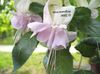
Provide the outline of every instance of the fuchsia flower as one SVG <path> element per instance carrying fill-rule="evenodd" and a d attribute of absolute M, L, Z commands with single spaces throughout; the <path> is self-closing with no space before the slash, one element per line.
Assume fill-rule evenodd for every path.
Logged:
<path fill-rule="evenodd" d="M 33 35 L 37 35 L 37 40 L 38 40 L 43 43 L 46 44 L 49 49 L 62 49 L 67 47 L 70 41 L 73 41 L 76 37 L 76 32 L 68 32 L 67 30 L 67 26 L 70 22 L 73 16 L 75 11 L 75 7 L 71 6 L 63 7 L 55 6 L 54 10 L 50 11 L 52 12 L 50 14 L 49 7 L 50 6 L 49 3 L 50 0 L 48 0 L 48 1 L 45 6 L 44 8 L 44 12 L 43 23 L 35 22 L 31 22 L 33 23 L 28 24 L 28 26 L 31 30 L 32 32 L 33 30 Z"/>
<path fill-rule="evenodd" d="M 42 22 L 42 18 L 38 15 L 31 15 L 19 12 L 15 13 L 15 14 L 11 20 L 12 25 L 15 29 L 19 30 L 23 30 L 22 31 L 26 29 L 28 24 L 28 23 L 33 22 L 37 22 L 35 21 L 40 22 Z"/>

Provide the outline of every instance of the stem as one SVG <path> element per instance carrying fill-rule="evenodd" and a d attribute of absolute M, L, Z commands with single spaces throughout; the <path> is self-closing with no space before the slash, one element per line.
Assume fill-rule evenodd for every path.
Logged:
<path fill-rule="evenodd" d="M 65 0 L 62 0 L 62 6 L 65 6 L 64 1 Z"/>
<path fill-rule="evenodd" d="M 97 52 L 95 53 L 97 53 L 97 57 L 100 58 L 99 48 L 99 44 L 97 42 L 97 50 L 96 48 Z"/>
<path fill-rule="evenodd" d="M 79 64 L 78 69 L 79 71 L 82 61 L 82 56 L 81 54 L 81 58 Z"/>

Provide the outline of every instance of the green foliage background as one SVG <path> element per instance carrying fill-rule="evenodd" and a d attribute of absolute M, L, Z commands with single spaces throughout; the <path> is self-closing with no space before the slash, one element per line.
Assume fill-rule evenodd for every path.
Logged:
<path fill-rule="evenodd" d="M 12 37 L 14 33 L 13 34 L 14 31 L 11 25 L 10 18 L 11 20 L 12 15 L 11 11 L 15 10 L 14 9 L 14 1 L 12 0 L 0 0 L 0 38 L 1 40 L 7 38 L 8 37 Z"/>

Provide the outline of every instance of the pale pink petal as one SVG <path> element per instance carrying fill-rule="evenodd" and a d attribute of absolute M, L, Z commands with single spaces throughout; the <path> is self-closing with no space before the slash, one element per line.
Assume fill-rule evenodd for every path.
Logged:
<path fill-rule="evenodd" d="M 46 43 L 48 40 L 50 36 L 51 32 L 51 28 L 49 28 L 47 29 L 42 31 L 38 33 L 37 37 L 37 41 L 38 39 L 41 43 L 42 42 Z"/>
<path fill-rule="evenodd" d="M 23 30 L 27 27 L 29 17 L 28 16 L 21 13 L 16 13 L 11 20 L 12 25 L 14 28 L 20 30 L 18 29 Z"/>
<path fill-rule="evenodd" d="M 52 22 L 51 16 L 49 10 L 49 1 L 51 0 L 48 0 L 44 8 L 43 21 L 44 23 L 48 23 L 51 24 Z"/>
<path fill-rule="evenodd" d="M 49 25 L 42 23 L 36 22 L 32 22 L 34 23 L 29 23 L 28 26 L 29 29 L 30 27 L 31 31 L 32 31 L 36 33 L 40 32 L 50 27 Z"/>
<path fill-rule="evenodd" d="M 68 37 L 70 42 L 71 41 L 75 40 L 75 39 L 77 36 L 77 32 L 68 32 Z"/>
<path fill-rule="evenodd" d="M 18 24 L 18 21 L 17 16 L 13 16 L 12 20 L 11 18 L 11 23 L 14 28 L 19 29 L 22 27 Z"/>
<path fill-rule="evenodd" d="M 69 41 L 67 35 L 67 31 L 66 33 L 65 29 L 57 28 L 56 31 L 54 39 L 52 46 L 52 48 L 57 49 L 62 49 L 66 48 L 67 44 L 68 42 L 69 44 Z"/>

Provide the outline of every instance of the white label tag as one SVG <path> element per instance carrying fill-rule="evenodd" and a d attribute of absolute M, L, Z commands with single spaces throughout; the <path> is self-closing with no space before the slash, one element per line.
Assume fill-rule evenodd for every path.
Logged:
<path fill-rule="evenodd" d="M 75 7 L 73 6 L 68 6 L 66 7 L 56 7 L 56 9 L 52 11 L 53 15 L 54 15 L 53 22 L 55 24 L 64 24 L 68 25 L 72 19 L 73 15 L 74 17 Z"/>

